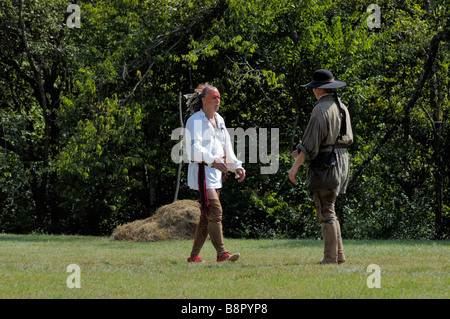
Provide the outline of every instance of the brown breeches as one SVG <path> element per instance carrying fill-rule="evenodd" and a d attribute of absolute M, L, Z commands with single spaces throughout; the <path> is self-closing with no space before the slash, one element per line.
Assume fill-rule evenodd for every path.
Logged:
<path fill-rule="evenodd" d="M 201 214 L 199 223 L 198 223 L 194 237 L 194 243 L 193 248 L 191 252 L 191 257 L 198 256 L 209 234 L 210 240 L 217 252 L 218 257 L 222 256 L 226 251 L 224 245 L 223 233 L 222 226 L 222 207 L 219 199 L 210 199 L 209 214 L 207 215 Z"/>
<path fill-rule="evenodd" d="M 335 212 L 335 204 L 337 197 L 333 190 L 321 190 L 319 191 L 313 192 L 313 196 L 316 208 L 317 214 L 321 223 L 323 239 L 324 241 L 324 257 L 321 263 L 341 263 L 345 261 L 345 257 L 343 249 L 343 244 L 342 242 L 340 225 Z"/>

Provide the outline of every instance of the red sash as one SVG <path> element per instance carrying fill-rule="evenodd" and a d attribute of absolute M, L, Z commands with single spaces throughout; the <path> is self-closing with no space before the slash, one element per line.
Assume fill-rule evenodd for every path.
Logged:
<path fill-rule="evenodd" d="M 199 191 L 201 206 L 201 214 L 204 215 L 209 215 L 209 208 L 210 204 L 206 185 L 205 170 L 205 162 L 204 164 L 203 162 L 198 164 L 198 181 Z"/>

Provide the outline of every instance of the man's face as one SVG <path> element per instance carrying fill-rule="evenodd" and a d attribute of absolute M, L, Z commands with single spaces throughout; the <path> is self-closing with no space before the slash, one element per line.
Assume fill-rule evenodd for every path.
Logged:
<path fill-rule="evenodd" d="M 202 102 L 203 108 L 205 112 L 212 111 L 216 112 L 219 110 L 220 104 L 220 94 L 218 90 L 216 89 L 211 89 L 206 92 L 206 97 L 202 98 Z"/>
<path fill-rule="evenodd" d="M 314 96 L 315 94 L 316 99 L 319 99 L 322 95 L 326 93 L 327 92 L 323 89 L 315 88 L 313 88 Z"/>

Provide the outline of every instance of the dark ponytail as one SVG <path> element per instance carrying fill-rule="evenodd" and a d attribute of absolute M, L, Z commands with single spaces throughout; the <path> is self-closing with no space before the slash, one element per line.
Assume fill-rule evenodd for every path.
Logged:
<path fill-rule="evenodd" d="M 207 91 L 211 89 L 216 89 L 215 87 L 207 83 L 203 84 L 200 84 L 195 91 L 189 98 L 187 104 L 191 113 L 192 114 L 198 112 L 202 107 L 202 98 L 206 96 Z"/>
<path fill-rule="evenodd" d="M 342 137 L 346 134 L 347 130 L 346 113 L 344 108 L 342 105 L 338 96 L 337 90 L 334 90 L 332 93 L 336 103 L 338 107 L 341 114 L 341 123 L 340 131 L 338 139 L 342 140 Z"/>

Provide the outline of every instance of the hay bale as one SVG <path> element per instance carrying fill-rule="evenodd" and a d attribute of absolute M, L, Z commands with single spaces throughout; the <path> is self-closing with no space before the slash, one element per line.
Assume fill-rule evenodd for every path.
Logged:
<path fill-rule="evenodd" d="M 196 227 L 200 217 L 200 205 L 197 201 L 189 200 L 179 200 L 171 204 L 158 208 L 154 215 L 143 220 L 139 220 L 116 227 L 112 235 L 112 239 L 121 241 L 150 242 L 168 240 L 191 240 L 194 235 Z"/>

